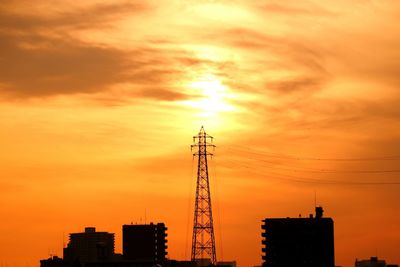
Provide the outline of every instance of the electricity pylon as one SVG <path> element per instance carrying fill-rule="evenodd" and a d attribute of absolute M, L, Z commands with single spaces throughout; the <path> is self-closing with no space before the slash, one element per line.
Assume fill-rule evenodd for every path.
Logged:
<path fill-rule="evenodd" d="M 208 165 L 207 160 L 208 156 L 212 156 L 212 153 L 208 152 L 208 148 L 215 149 L 215 145 L 212 145 L 213 137 L 206 134 L 203 126 L 202 126 L 198 135 L 193 137 L 194 144 L 190 147 L 194 150 L 193 157 L 198 156 L 197 180 L 195 205 L 194 214 L 194 220 L 192 240 L 192 246 L 191 261 L 197 261 L 201 264 L 206 259 L 210 259 L 211 264 L 216 264 L 216 250 L 214 234 L 212 211 L 210 187 L 209 184 Z"/>

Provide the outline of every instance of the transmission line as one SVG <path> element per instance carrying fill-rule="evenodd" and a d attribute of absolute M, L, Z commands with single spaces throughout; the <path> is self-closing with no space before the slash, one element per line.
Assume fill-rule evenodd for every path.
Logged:
<path fill-rule="evenodd" d="M 237 166 L 245 168 L 250 170 L 250 172 L 256 174 L 256 175 L 270 178 L 283 180 L 293 182 L 303 183 L 316 184 L 320 184 L 343 185 L 399 185 L 400 182 L 394 181 L 368 181 L 364 182 L 356 181 L 330 180 L 332 179 L 321 179 L 305 177 L 300 177 L 284 174 L 268 171 L 269 176 L 264 172 L 262 173 L 256 170 L 255 166 L 249 166 L 248 164 L 240 163 L 233 163 L 233 165 L 237 167 Z"/>
<path fill-rule="evenodd" d="M 272 153 L 268 153 L 264 151 L 261 151 L 250 148 L 245 148 L 239 149 L 241 148 L 224 147 L 229 150 L 236 151 L 253 154 L 267 157 L 271 158 L 291 160 L 304 160 L 327 161 L 395 161 L 400 160 L 400 155 L 382 156 L 371 157 L 351 158 L 334 158 L 312 157 L 303 157 L 284 154 Z"/>

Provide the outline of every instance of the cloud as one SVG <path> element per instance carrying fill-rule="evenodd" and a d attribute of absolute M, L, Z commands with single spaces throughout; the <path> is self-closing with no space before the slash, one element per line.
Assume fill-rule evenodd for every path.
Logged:
<path fill-rule="evenodd" d="M 127 96 L 158 99 L 171 101 L 186 98 L 185 94 L 177 92 L 177 88 L 169 88 L 168 84 L 180 74 L 179 66 L 181 62 L 173 58 L 167 58 L 163 50 L 144 47 L 137 47 L 131 50 L 121 50 L 116 48 L 95 46 L 72 39 L 64 39 L 36 36 L 9 36 L 2 34 L 0 38 L 0 48 L 3 54 L 0 60 L 6 64 L 0 64 L 0 92 L 7 96 L 20 98 L 29 97 L 39 97 L 63 94 L 88 93 L 94 93 L 107 90 L 116 85 L 123 83 L 128 84 L 132 91 L 126 91 Z"/>
<path fill-rule="evenodd" d="M 63 94 L 90 93 L 102 92 L 122 83 L 130 84 L 131 92 L 125 91 L 126 95 L 117 97 L 148 98 L 171 101 L 186 98 L 184 94 L 168 87 L 169 82 L 181 74 L 180 65 L 187 65 L 187 56 L 183 51 L 167 50 L 160 48 L 150 48 L 151 44 L 138 45 L 125 50 L 93 43 L 84 42 L 73 37 L 70 28 L 103 27 L 114 20 L 122 13 L 131 13 L 147 11 L 149 7 L 143 4 L 126 3 L 111 5 L 97 5 L 55 15 L 51 17 L 42 17 L 34 15 L 26 15 L 14 14 L 4 7 L 0 8 L 0 92 L 3 97 L 15 98 L 43 97 Z M 51 29 L 56 34 L 48 34 L 47 28 Z"/>
<path fill-rule="evenodd" d="M 258 83 L 247 83 L 238 79 L 238 88 L 258 94 L 280 96 L 311 95 L 322 90 L 329 80 L 330 75 L 325 62 L 327 56 L 318 45 L 306 40 L 298 39 L 286 36 L 277 36 L 263 31 L 259 29 L 252 29 L 241 27 L 236 27 L 228 29 L 224 29 L 222 34 L 213 37 L 222 39 L 221 41 L 250 57 L 257 55 L 255 59 L 253 58 L 249 61 L 245 61 L 243 66 L 236 64 L 239 75 L 243 76 L 245 72 L 247 77 L 257 76 Z"/>
<path fill-rule="evenodd" d="M 286 36 L 278 36 L 258 30 L 240 27 L 238 28 L 233 28 L 223 31 L 223 37 L 227 43 L 237 48 L 245 50 L 251 50 L 262 55 L 267 59 L 271 55 L 279 56 L 278 60 L 282 61 L 282 66 L 294 65 L 297 67 L 302 66 L 317 71 L 325 71 L 322 60 L 323 60 L 323 55 L 320 50 L 320 48 L 312 43 L 307 42 L 307 40 L 299 40 L 294 37 Z"/>
<path fill-rule="evenodd" d="M 284 94 L 301 93 L 303 94 L 308 92 L 309 93 L 315 90 L 322 88 L 322 84 L 321 80 L 317 78 L 305 77 L 299 77 L 301 78 L 290 79 L 292 80 L 287 79 L 282 81 L 271 82 L 267 82 L 266 89 L 271 90 L 275 93 L 280 94 Z"/>
<path fill-rule="evenodd" d="M 60 94 L 82 92 L 91 92 L 101 90 L 111 84 L 125 79 L 124 70 L 128 65 L 125 53 L 116 49 L 92 46 L 73 40 L 65 40 L 42 37 L 35 35 L 21 37 L 6 35 L 0 35 L 0 48 L 3 54 L 1 58 L 3 62 L 0 66 L 0 81 L 7 86 L 1 90 L 5 94 L 23 97 L 26 96 L 41 96 L 55 94 Z"/>
<path fill-rule="evenodd" d="M 336 14 L 329 10 L 323 8 L 314 4 L 309 1 L 305 5 L 303 0 L 300 5 L 296 2 L 294 2 L 287 4 L 283 4 L 280 2 L 268 1 L 268 2 L 258 5 L 257 4 L 257 8 L 268 14 L 274 14 L 282 16 L 321 16 L 332 16 Z"/>
<path fill-rule="evenodd" d="M 154 88 L 155 89 L 147 90 L 142 90 L 141 92 L 137 93 L 141 96 L 152 98 L 158 100 L 162 100 L 171 101 L 184 99 L 188 96 L 187 95 L 177 92 L 173 90 L 161 88 L 158 89 Z"/>
<path fill-rule="evenodd" d="M 142 1 L 136 1 L 107 4 L 101 4 L 89 5 L 81 7 L 76 7 L 71 10 L 65 11 L 54 11 L 48 14 L 35 14 L 32 12 L 20 13 L 12 12 L 16 8 L 12 8 L 18 4 L 28 4 L 21 1 L 6 1 L 0 8 L 0 14 L 1 28 L 5 29 L 20 30 L 25 31 L 29 30 L 52 29 L 59 29 L 64 27 L 71 28 L 93 28 L 104 27 L 113 23 L 117 20 L 129 15 L 141 15 L 145 14 L 154 8 L 148 4 Z"/>

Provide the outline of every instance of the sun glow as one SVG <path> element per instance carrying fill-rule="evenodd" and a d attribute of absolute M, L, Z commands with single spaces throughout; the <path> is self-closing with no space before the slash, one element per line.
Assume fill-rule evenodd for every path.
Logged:
<path fill-rule="evenodd" d="M 234 106 L 229 103 L 229 99 L 233 99 L 233 95 L 229 92 L 229 88 L 221 82 L 219 78 L 211 74 L 201 76 L 198 80 L 188 83 L 188 90 L 190 94 L 194 96 L 193 100 L 184 101 L 184 104 L 190 107 L 200 110 L 203 117 L 208 117 L 216 115 L 217 113 L 224 112 L 234 111 Z"/>

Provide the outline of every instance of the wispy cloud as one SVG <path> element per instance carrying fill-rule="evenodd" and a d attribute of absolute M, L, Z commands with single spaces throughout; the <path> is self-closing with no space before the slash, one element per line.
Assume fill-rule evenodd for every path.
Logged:
<path fill-rule="evenodd" d="M 316 4 L 311 1 L 304 1 L 300 2 L 294 1 L 290 1 L 283 3 L 280 1 L 265 1 L 265 3 L 255 5 L 258 10 L 264 12 L 267 16 L 272 14 L 273 15 L 277 15 L 285 17 L 298 16 L 308 16 L 312 17 L 335 16 L 336 14 L 335 12 L 331 11 L 320 6 Z"/>

